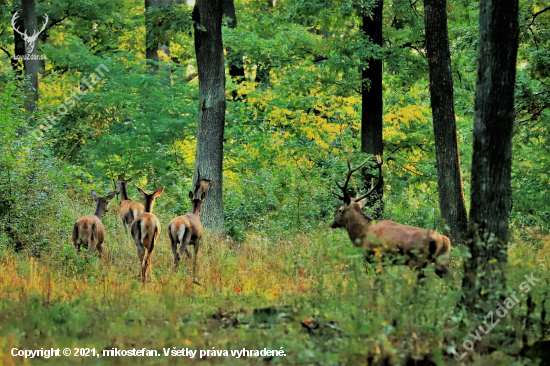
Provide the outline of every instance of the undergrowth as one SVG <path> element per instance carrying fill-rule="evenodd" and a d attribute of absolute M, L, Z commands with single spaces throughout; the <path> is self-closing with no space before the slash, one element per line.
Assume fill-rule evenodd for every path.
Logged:
<path fill-rule="evenodd" d="M 102 217 L 106 228 L 105 257 L 96 265 L 95 256 L 87 253 L 76 253 L 69 238 L 69 230 L 50 237 L 50 246 L 37 255 L 36 250 L 20 251 L 4 250 L 0 252 L 0 359 L 3 364 L 155 364 L 164 365 L 182 362 L 182 357 L 163 356 L 162 348 L 203 350 L 284 349 L 286 356 L 237 358 L 229 357 L 184 358 L 184 363 L 231 364 L 260 364 L 271 363 L 316 365 L 397 364 L 415 364 L 424 359 L 439 365 L 460 363 L 451 351 L 462 350 L 462 343 L 479 325 L 456 305 L 460 300 L 462 248 L 453 248 L 452 275 L 440 281 L 431 271 L 424 286 L 417 286 L 415 273 L 404 267 L 390 267 L 380 272 L 366 266 L 360 251 L 352 246 L 344 230 L 330 230 L 323 226 L 302 234 L 270 236 L 261 231 L 250 232 L 239 242 L 207 235 L 203 238 L 198 263 L 198 273 L 202 286 L 192 285 L 189 260 L 176 273 L 173 269 L 173 258 L 166 232 L 169 215 L 158 213 L 164 229 L 153 258 L 152 279 L 144 284 L 139 281 L 139 265 L 135 246 L 116 217 L 117 206 Z M 547 305 L 549 244 L 548 237 L 532 236 L 533 245 L 511 244 L 507 274 L 509 292 L 516 290 L 526 275 L 533 273 L 541 280 L 488 335 L 484 335 L 461 362 L 483 365 L 494 364 L 537 365 L 536 357 L 526 355 L 526 349 L 548 339 Z M 161 357 L 57 357 L 28 360 L 10 355 L 11 349 L 67 348 L 122 349 L 145 348 L 158 351 Z M 68 223 L 90 209 L 75 202 L 62 220 Z"/>

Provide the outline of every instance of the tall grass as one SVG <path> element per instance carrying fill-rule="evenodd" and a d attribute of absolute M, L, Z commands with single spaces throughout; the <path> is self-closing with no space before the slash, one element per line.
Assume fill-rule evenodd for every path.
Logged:
<path fill-rule="evenodd" d="M 0 359 L 3 364 L 172 364 L 205 362 L 209 364 L 259 364 L 272 363 L 317 365 L 402 364 L 427 359 L 439 365 L 458 363 L 450 351 L 461 347 L 462 343 L 478 325 L 456 306 L 460 298 L 461 259 L 464 255 L 458 248 L 453 251 L 452 277 L 441 281 L 431 273 L 423 287 L 416 286 L 416 274 L 404 267 L 391 267 L 378 274 L 381 280 L 375 283 L 372 269 L 367 269 L 359 250 L 353 248 L 344 230 L 329 230 L 325 227 L 302 234 L 269 236 L 263 231 L 249 232 L 242 242 L 207 235 L 202 239 L 198 262 L 198 273 L 202 286 L 192 285 L 191 261 L 182 261 L 179 272 L 175 273 L 166 228 L 171 216 L 160 209 L 157 213 L 163 228 L 153 259 L 152 279 L 144 284 L 139 281 L 139 263 L 135 246 L 116 215 L 116 204 L 102 217 L 106 229 L 105 256 L 94 269 L 96 258 L 86 253 L 76 253 L 70 240 L 70 228 L 78 217 L 94 210 L 88 203 L 65 196 L 59 220 L 48 222 L 51 246 L 37 257 L 35 251 L 0 251 Z M 535 272 L 542 281 L 501 322 L 493 331 L 479 342 L 463 361 L 476 364 L 534 364 L 517 356 L 525 346 L 547 337 L 548 321 L 543 321 L 548 308 L 545 299 L 548 292 L 549 237 L 532 237 L 532 245 L 512 244 L 507 275 L 510 291 L 516 290 L 525 275 Z M 10 356 L 13 349 L 70 348 L 122 349 L 143 348 L 161 350 L 166 347 L 200 349 L 284 349 L 287 357 L 208 358 L 154 357 L 66 357 L 26 360 Z"/>

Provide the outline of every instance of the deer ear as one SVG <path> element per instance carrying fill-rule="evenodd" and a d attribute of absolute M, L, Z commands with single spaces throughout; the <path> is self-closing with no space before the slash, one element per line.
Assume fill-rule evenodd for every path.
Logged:
<path fill-rule="evenodd" d="M 359 201 L 356 202 L 358 203 L 360 208 L 362 209 L 365 205 L 367 201 L 367 199 L 365 198 Z"/>
<path fill-rule="evenodd" d="M 145 191 L 140 187 L 136 184 L 136 188 L 140 194 L 141 195 L 144 197 L 148 196 L 147 195 Z"/>
<path fill-rule="evenodd" d="M 153 198 L 155 198 L 161 195 L 163 192 L 165 188 L 166 187 L 162 187 L 162 188 L 158 190 L 155 193 L 154 191 Z"/>
<path fill-rule="evenodd" d="M 119 174 L 118 179 L 120 181 L 124 181 L 124 175 L 123 174 Z"/>
<path fill-rule="evenodd" d="M 206 196 L 206 192 L 203 192 L 201 196 L 201 202 L 203 202 L 204 201 Z"/>
<path fill-rule="evenodd" d="M 126 183 L 130 183 L 133 179 L 133 177 L 129 178 L 127 181 L 126 179 Z"/>
<path fill-rule="evenodd" d="M 93 190 L 91 195 L 92 195 L 93 200 L 96 201 L 98 200 L 98 197 L 96 192 L 94 191 L 96 190 Z"/>
<path fill-rule="evenodd" d="M 111 192 L 106 198 L 108 202 L 109 201 L 112 200 L 117 193 L 116 191 L 115 192 Z"/>
<path fill-rule="evenodd" d="M 190 189 L 189 193 L 189 197 L 192 201 L 194 199 L 194 195 L 192 191 Z"/>

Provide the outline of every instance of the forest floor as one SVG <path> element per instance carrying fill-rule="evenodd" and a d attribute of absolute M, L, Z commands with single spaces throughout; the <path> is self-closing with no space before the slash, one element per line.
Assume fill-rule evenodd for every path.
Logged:
<path fill-rule="evenodd" d="M 39 257 L 4 251 L 0 252 L 0 365 L 51 364 L 59 365 L 180 364 L 204 363 L 209 364 L 362 365 L 453 365 L 464 364 L 487 365 L 535 365 L 550 358 L 544 349 L 550 342 L 546 303 L 550 242 L 540 238 L 537 249 L 510 245 L 508 280 L 510 289 L 517 288 L 525 274 L 536 273 L 542 280 L 490 333 L 475 341 L 470 335 L 482 321 L 471 319 L 455 305 L 460 297 L 460 250 L 454 250 L 451 277 L 441 280 L 430 272 L 423 287 L 416 286 L 416 275 L 402 266 L 392 267 L 380 275 L 382 280 L 375 285 L 372 269 L 367 269 L 359 251 L 353 247 L 344 231 L 322 228 L 312 233 L 272 238 L 251 232 L 243 243 L 205 235 L 198 259 L 198 275 L 202 286 L 193 285 L 191 275 L 191 261 L 182 260 L 178 274 L 173 269 L 173 258 L 166 232 L 162 232 L 153 260 L 153 278 L 143 285 L 139 280 L 139 265 L 135 246 L 113 215 L 106 218 L 107 236 L 104 245 L 107 253 L 95 269 L 96 258 L 76 253 L 67 234 Z M 12 355 L 13 350 L 70 349 L 71 356 L 25 358 Z M 145 349 L 159 353 L 152 356 L 107 356 L 103 350 Z M 463 342 L 468 338 L 476 342 L 460 362 L 451 351 L 464 354 Z M 237 357 L 230 352 L 246 350 L 264 350 L 264 354 Z M 184 351 L 182 355 L 163 355 L 167 349 Z M 265 349 L 283 351 L 277 356 L 265 356 Z M 74 356 L 76 352 L 90 354 Z M 193 358 L 189 351 L 197 351 Z"/>

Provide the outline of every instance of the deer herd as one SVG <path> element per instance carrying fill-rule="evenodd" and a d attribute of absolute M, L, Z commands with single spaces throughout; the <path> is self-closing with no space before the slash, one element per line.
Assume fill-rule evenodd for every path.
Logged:
<path fill-rule="evenodd" d="M 105 236 L 105 230 L 101 220 L 102 214 L 108 211 L 108 202 L 113 199 L 116 194 L 120 194 L 121 202 L 119 214 L 127 234 L 129 226 L 131 235 L 137 248 L 140 265 L 140 278 L 145 281 L 150 271 L 152 256 L 161 231 L 160 221 L 153 212 L 155 200 L 164 192 L 165 186 L 149 194 L 136 184 L 136 188 L 143 199 L 143 204 L 129 199 L 127 193 L 127 186 L 133 179 L 125 179 L 123 175 L 119 175 L 116 190 L 105 197 L 98 197 L 95 191 L 92 191 L 92 197 L 96 203 L 96 210 L 94 214 L 80 217 L 74 225 L 72 234 L 73 242 L 79 253 L 82 244 L 92 251 L 97 251 L 98 261 L 102 254 L 102 246 Z M 188 245 L 193 245 L 195 255 L 193 269 L 193 283 L 200 284 L 195 274 L 197 256 L 203 229 L 200 219 L 201 206 L 205 199 L 206 191 L 204 191 L 199 199 L 195 199 L 193 191 L 189 191 L 189 196 L 192 203 L 192 212 L 175 218 L 169 223 L 169 235 L 172 245 L 175 269 L 177 271 L 181 253 L 185 252 L 189 258 Z M 176 247 L 180 244 L 179 253 Z"/>
<path fill-rule="evenodd" d="M 424 270 L 429 264 L 434 263 L 436 275 L 443 277 L 448 271 L 451 244 L 448 237 L 431 230 L 401 224 L 387 220 L 374 220 L 362 212 L 368 198 L 377 186 L 373 184 L 368 192 L 355 198 L 351 197 L 348 192 L 348 185 L 353 173 L 366 164 L 367 160 L 353 169 L 350 160 L 344 186 L 340 185 L 334 176 L 336 185 L 340 188 L 342 195 L 332 192 L 334 196 L 344 203 L 337 209 L 330 224 L 330 228 L 345 228 L 354 246 L 362 248 L 367 262 L 382 261 L 383 264 L 403 264 L 418 272 L 418 280 L 424 277 Z M 152 255 L 157 244 L 161 229 L 160 221 L 153 212 L 155 201 L 164 191 L 164 187 L 149 194 L 136 184 L 136 188 L 143 199 L 143 204 L 128 199 L 127 186 L 132 180 L 119 175 L 116 190 L 105 197 L 98 197 L 94 190 L 91 195 L 96 204 L 95 214 L 80 217 L 74 225 L 72 233 L 73 243 L 79 252 L 82 243 L 92 251 L 97 251 L 98 260 L 102 255 L 102 246 L 105 236 L 105 230 L 101 220 L 102 214 L 108 211 L 108 202 L 114 198 L 115 194 L 120 194 L 121 202 L 119 214 L 127 234 L 129 226 L 131 235 L 137 248 L 140 265 L 140 278 L 145 281 L 150 271 Z M 188 245 L 194 246 L 193 283 L 200 284 L 196 276 L 196 266 L 200 240 L 204 229 L 200 220 L 201 208 L 205 200 L 208 189 L 202 190 L 200 197 L 196 196 L 201 181 L 199 176 L 195 193 L 190 190 L 189 195 L 192 206 L 191 212 L 173 219 L 168 223 L 168 233 L 174 258 L 174 270 L 178 271 L 180 259 L 184 252 L 189 259 Z M 377 155 L 377 165 L 379 172 L 379 178 L 377 184 L 381 182 L 382 174 L 382 159 Z"/>

